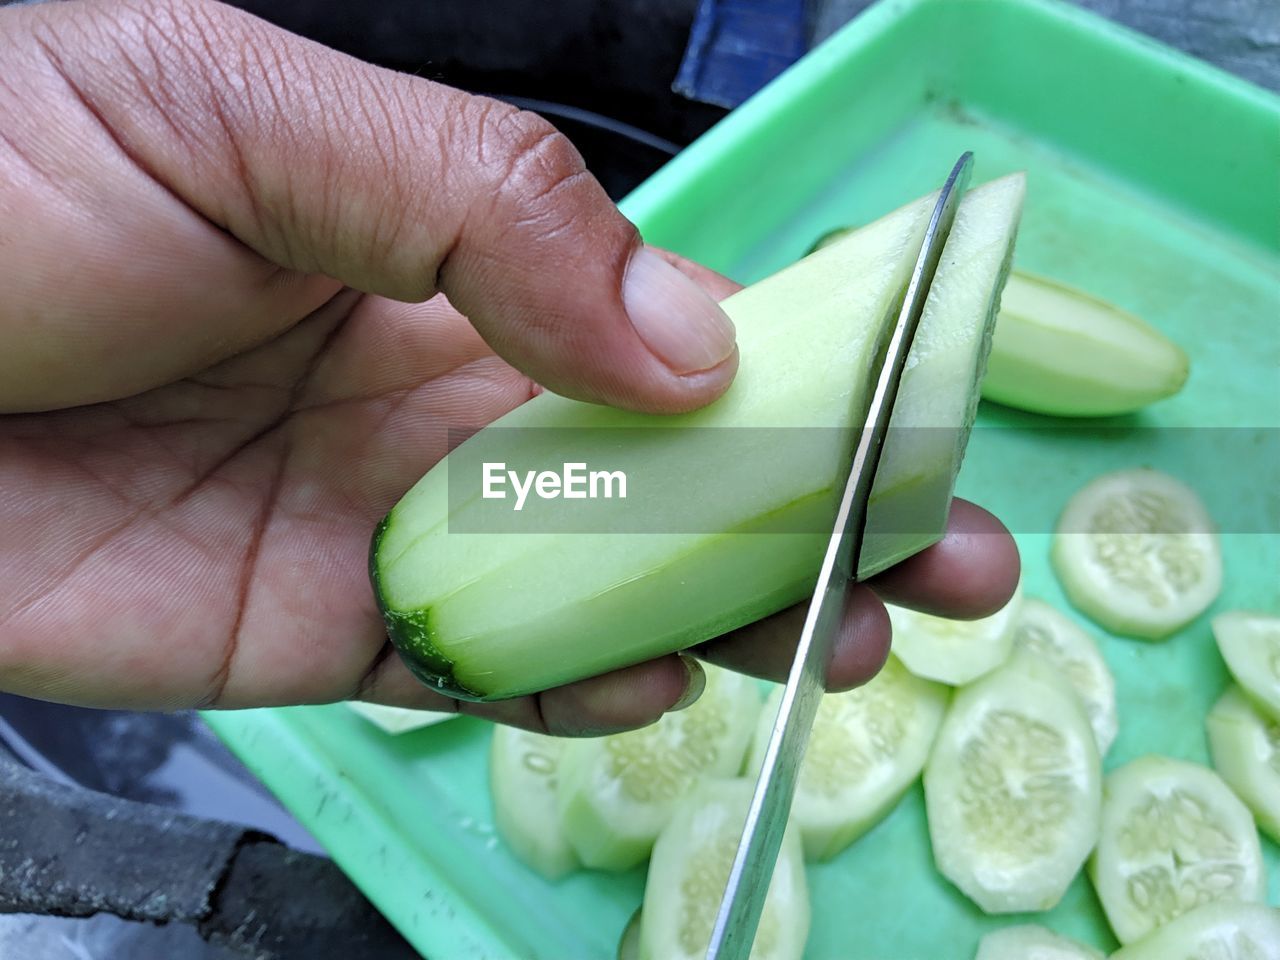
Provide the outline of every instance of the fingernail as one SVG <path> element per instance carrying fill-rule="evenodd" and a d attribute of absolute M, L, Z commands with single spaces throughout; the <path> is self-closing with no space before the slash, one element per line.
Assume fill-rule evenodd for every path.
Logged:
<path fill-rule="evenodd" d="M 706 682 L 705 670 L 697 659 L 680 653 L 679 657 L 686 670 L 688 675 L 685 688 L 679 699 L 669 708 L 668 712 L 676 712 L 687 708 L 696 702 L 705 690 Z"/>
<path fill-rule="evenodd" d="M 732 354 L 735 344 L 735 334 L 732 322 L 716 302 L 691 279 L 649 249 L 642 247 L 632 256 L 623 284 L 624 305 L 636 331 L 652 353 L 677 374 L 686 374 L 713 368 Z"/>

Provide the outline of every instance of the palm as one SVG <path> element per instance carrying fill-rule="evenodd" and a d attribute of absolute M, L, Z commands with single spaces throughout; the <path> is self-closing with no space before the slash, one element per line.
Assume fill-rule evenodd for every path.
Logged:
<path fill-rule="evenodd" d="M 124 400 L 53 413 L 0 418 L 0 576 L 7 584 L 0 612 L 11 689 L 95 703 L 149 706 L 238 705 L 328 700 L 356 695 L 386 653 L 385 637 L 369 586 L 365 557 L 376 520 L 448 449 L 450 426 L 485 424 L 531 396 L 531 382 L 494 355 L 467 323 L 441 300 L 414 307 L 347 292 L 278 338 L 187 379 Z"/>

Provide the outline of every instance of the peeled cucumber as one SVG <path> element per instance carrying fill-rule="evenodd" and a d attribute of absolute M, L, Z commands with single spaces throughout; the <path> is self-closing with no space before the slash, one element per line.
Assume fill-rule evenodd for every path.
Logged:
<path fill-rule="evenodd" d="M 708 664 L 704 692 L 689 708 L 667 714 L 650 726 L 604 737 L 573 740 L 564 747 L 556 803 L 564 834 L 586 867 L 616 871 L 626 870 L 642 862 L 683 796 L 690 792 L 702 777 L 736 775 L 740 772 L 762 703 L 757 680 Z"/>
<path fill-rule="evenodd" d="M 975 620 L 963 621 L 934 616 L 894 605 L 886 605 L 892 626 L 892 650 L 915 676 L 954 686 L 970 683 L 1004 663 L 1011 654 L 1014 644 L 1014 630 L 1022 600 L 1020 586 L 1005 606 L 989 616 Z"/>
<path fill-rule="evenodd" d="M 740 778 L 706 780 L 682 801 L 653 849 L 640 918 L 640 960 L 704 960 L 754 788 L 754 781 Z M 809 931 L 810 905 L 800 841 L 793 824 L 787 826 L 750 955 L 751 960 L 800 960 Z"/>
<path fill-rule="evenodd" d="M 556 788 L 564 747 L 571 741 L 495 724 L 490 750 L 490 789 L 497 833 L 509 850 L 526 865 L 548 879 L 555 880 L 580 867 L 581 863 L 562 829 L 556 802 Z"/>
<path fill-rule="evenodd" d="M 903 207 L 824 250 L 730 297 L 723 305 L 736 324 L 742 369 L 724 397 L 701 411 L 676 417 L 649 417 L 541 394 L 466 442 L 411 489 L 378 527 L 371 551 L 371 577 L 392 641 L 421 680 L 453 696 L 493 700 L 544 689 L 690 646 L 792 605 L 810 594 L 833 513 L 840 464 L 863 420 L 874 355 L 910 273 L 935 198 L 930 196 Z M 943 532 L 952 486 L 971 424 L 996 302 L 1007 271 L 1024 193 L 1024 178 L 1016 174 L 972 190 L 963 199 L 918 331 L 873 494 L 861 574 L 866 576 L 935 542 Z M 624 470 L 643 510 L 642 532 L 514 532 L 512 515 L 491 513 L 498 502 L 480 497 L 480 474 L 449 477 L 450 463 L 467 462 L 468 443 L 519 467 L 559 465 L 560 448 L 546 439 L 551 428 L 572 433 L 575 451 L 595 469 Z M 574 502 L 558 500 L 558 517 L 572 523 Z"/>
<path fill-rule="evenodd" d="M 1280 909 L 1259 904 L 1215 902 L 1200 906 L 1181 916 L 1137 942 L 1131 944 L 1112 954 L 1110 960 L 1235 960 L 1280 960 Z"/>
<path fill-rule="evenodd" d="M 1209 713 L 1206 723 L 1214 768 L 1253 813 L 1259 828 L 1280 844 L 1280 723 L 1261 712 L 1239 687 L 1231 685 Z"/>

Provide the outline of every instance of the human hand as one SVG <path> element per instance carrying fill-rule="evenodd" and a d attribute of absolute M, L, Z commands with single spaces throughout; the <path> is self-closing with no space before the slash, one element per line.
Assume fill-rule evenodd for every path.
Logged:
<path fill-rule="evenodd" d="M 712 300 L 734 289 L 724 278 L 643 246 L 564 139 L 536 117 L 432 83 L 367 66 L 205 0 L 92 4 L 73 2 L 0 9 L 0 426 L 0 689 L 87 705 L 166 709 L 322 702 L 347 698 L 472 713 L 552 733 L 584 735 L 645 724 L 675 705 L 692 677 L 676 655 L 509 702 L 460 704 L 418 684 L 391 650 L 366 577 L 368 541 L 379 518 L 446 451 L 450 427 L 486 424 L 545 387 L 573 397 L 655 412 L 680 412 L 709 402 L 727 387 L 737 367 L 731 327 Z M 1012 540 L 986 512 L 957 501 L 946 540 L 856 590 L 829 675 L 833 689 L 861 683 L 883 663 L 890 629 L 877 595 L 934 612 L 979 616 L 1003 604 L 1018 576 Z M 763 676 L 784 674 L 800 623 L 794 610 L 700 647 L 700 656 Z"/>

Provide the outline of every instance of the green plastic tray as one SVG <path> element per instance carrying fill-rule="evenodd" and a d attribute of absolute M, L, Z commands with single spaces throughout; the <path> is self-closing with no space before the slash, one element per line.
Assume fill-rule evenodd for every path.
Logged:
<path fill-rule="evenodd" d="M 1013 0 L 882 0 L 694 144 L 628 198 L 623 207 L 650 239 L 748 282 L 797 258 L 827 228 L 870 220 L 934 187 L 963 148 L 976 152 L 975 183 L 1020 168 L 1029 173 L 1029 192 L 1016 262 L 1088 289 L 1147 318 L 1184 345 L 1193 358 L 1193 374 L 1182 394 L 1138 416 L 1113 422 L 1130 433 L 1078 441 L 1037 430 L 1048 422 L 983 404 L 977 433 L 960 480 L 960 493 L 1012 517 L 1043 511 L 1044 489 L 1068 491 L 1098 472 L 1142 457 L 1140 427 L 1254 428 L 1259 443 L 1280 424 L 1280 105 L 1276 97 L 1069 6 Z M 314 835 L 406 937 L 432 960 L 492 957 L 605 960 L 642 895 L 643 870 L 614 876 L 583 873 L 549 885 L 508 856 L 495 839 L 486 784 L 487 724 L 466 718 L 396 738 L 382 734 L 340 705 L 206 714 L 206 720 Z M 987 918 L 933 872 L 919 787 L 886 820 L 836 861 L 810 869 L 814 922 L 809 960 L 966 960 L 983 931 L 1027 918 Z M 1122 727 L 1107 766 L 1153 751 L 1206 762 L 1203 716 L 1227 680 L 1208 628 L 1212 611 L 1241 606 L 1280 609 L 1280 545 L 1275 466 L 1236 460 L 1221 471 L 1237 478 L 1255 472 L 1256 514 L 1224 537 L 1227 584 L 1214 609 L 1162 646 L 1102 636 L 1104 653 L 1118 679 Z M 1056 909 L 1036 920 L 1102 948 L 1115 946 L 1090 885 L 1081 877 Z M 1020 524 L 1027 591 L 1063 603 L 1045 558 L 1052 511 Z M 1271 904 L 1280 903 L 1280 849 L 1266 842 Z"/>

